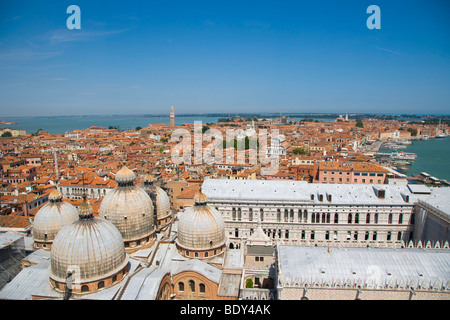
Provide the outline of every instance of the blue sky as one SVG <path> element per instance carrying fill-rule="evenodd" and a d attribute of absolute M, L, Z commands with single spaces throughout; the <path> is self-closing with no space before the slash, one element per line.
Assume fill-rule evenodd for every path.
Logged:
<path fill-rule="evenodd" d="M 1 0 L 0 8 L 0 116 L 165 113 L 173 104 L 176 113 L 290 112 L 377 113 L 427 113 L 450 114 L 450 1 L 353 0 L 329 1 L 106 1 L 39 1 Z M 81 30 L 70 30 L 66 28 L 67 6 L 77 4 L 81 10 Z M 369 30 L 366 25 L 368 5 L 377 4 L 381 10 L 381 30 Z"/>

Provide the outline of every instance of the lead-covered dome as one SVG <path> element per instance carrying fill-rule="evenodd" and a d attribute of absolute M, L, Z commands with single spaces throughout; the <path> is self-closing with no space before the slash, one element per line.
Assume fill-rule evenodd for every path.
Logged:
<path fill-rule="evenodd" d="M 62 228 L 55 238 L 52 246 L 51 253 L 50 283 L 59 291 L 64 291 L 69 274 L 71 273 L 73 281 L 81 283 L 79 288 L 74 288 L 74 292 L 81 293 L 87 293 L 111 286 L 122 279 L 128 268 L 128 258 L 125 252 L 123 240 L 120 233 L 112 223 L 104 219 L 92 215 L 92 208 L 84 196 L 84 200 L 79 209 L 79 216 L 78 220 Z"/>
<path fill-rule="evenodd" d="M 33 229 L 34 246 L 37 248 L 51 248 L 54 239 L 62 227 L 77 220 L 78 218 L 78 212 L 76 207 L 66 202 L 62 201 L 62 194 L 57 189 L 53 189 L 49 195 L 49 202 L 42 207 L 37 213 L 32 223 Z"/>
<path fill-rule="evenodd" d="M 114 224 L 121 234 L 124 242 L 126 250 L 134 250 L 153 243 L 155 236 L 154 211 L 152 201 L 148 194 L 141 188 L 134 185 L 135 174 L 125 166 L 115 174 L 118 186 L 105 195 L 101 203 L 99 210 L 99 215 Z"/>
<path fill-rule="evenodd" d="M 150 197 L 152 201 L 154 208 L 158 228 L 159 227 L 163 227 L 170 222 L 172 217 L 171 213 L 170 202 L 169 198 L 166 192 L 161 188 L 155 185 L 156 179 L 151 175 L 146 175 L 144 179 L 144 189 Z"/>
<path fill-rule="evenodd" d="M 206 203 L 207 198 L 205 194 L 198 192 L 194 198 L 195 202 L 194 206 L 188 208 L 180 216 L 178 224 L 178 234 L 177 245 L 182 255 L 193 257 L 204 258 L 219 254 L 224 250 L 226 245 L 225 224 L 221 214 L 215 209 Z"/>

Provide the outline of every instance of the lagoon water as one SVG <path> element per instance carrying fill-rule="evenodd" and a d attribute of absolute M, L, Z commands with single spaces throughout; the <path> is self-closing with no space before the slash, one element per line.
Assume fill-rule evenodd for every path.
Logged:
<path fill-rule="evenodd" d="M 151 124 L 163 123 L 169 125 L 170 121 L 169 116 L 130 115 L 88 115 L 84 116 L 64 116 L 42 117 L 5 117 L 0 120 L 15 122 L 18 124 L 4 125 L 0 125 L 0 129 L 7 127 L 11 128 L 24 129 L 29 133 L 33 133 L 40 129 L 48 132 L 52 134 L 62 134 L 66 132 L 70 132 L 77 129 L 82 130 L 94 126 L 99 126 L 107 128 L 110 126 L 118 126 L 124 130 L 132 130 L 138 127 L 145 127 Z M 200 121 L 204 124 L 209 123 L 217 123 L 217 120 L 224 117 L 201 115 L 179 116 L 175 115 L 175 125 L 194 124 L 194 121 Z M 324 121 L 332 121 L 336 119 L 332 118 L 316 118 L 310 117 L 315 120 Z M 299 121 L 306 117 L 295 118 L 292 120 Z"/>
<path fill-rule="evenodd" d="M 419 174 L 422 172 L 426 172 L 437 178 L 450 181 L 450 136 L 445 138 L 435 138 L 423 141 L 413 141 L 413 145 L 409 146 L 405 149 L 401 149 L 402 151 L 416 153 L 418 158 L 414 161 L 413 161 L 411 166 L 406 166 L 410 169 L 405 173 L 409 176 Z"/>
<path fill-rule="evenodd" d="M 139 126 L 145 127 L 151 124 L 163 123 L 170 124 L 170 118 L 166 116 L 124 115 L 104 115 L 94 116 L 91 115 L 87 116 L 65 116 L 43 117 L 7 117 L 0 119 L 5 121 L 16 122 L 18 124 L 0 125 L 3 128 L 7 127 L 11 128 L 24 129 L 29 133 L 33 133 L 40 129 L 48 132 L 52 134 L 62 134 L 76 130 L 82 130 L 94 126 L 99 126 L 107 128 L 110 126 L 118 126 L 124 130 L 132 130 Z M 188 123 L 194 123 L 194 121 L 202 121 L 202 123 L 216 123 L 220 117 L 212 117 L 200 115 L 198 116 L 175 116 L 175 125 L 180 125 Z"/>

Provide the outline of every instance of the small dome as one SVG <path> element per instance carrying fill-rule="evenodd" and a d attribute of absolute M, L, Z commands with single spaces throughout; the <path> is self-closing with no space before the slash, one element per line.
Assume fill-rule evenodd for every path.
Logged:
<path fill-rule="evenodd" d="M 156 197 L 156 215 L 157 219 L 161 219 L 166 217 L 170 215 L 170 202 L 169 198 L 164 190 L 159 187 L 155 187 Z"/>
<path fill-rule="evenodd" d="M 57 201 L 62 199 L 62 195 L 60 191 L 56 188 L 54 189 L 50 192 L 49 197 L 48 197 L 50 201 Z"/>
<path fill-rule="evenodd" d="M 206 194 L 205 194 L 200 191 L 201 192 L 199 192 L 194 195 L 194 200 L 196 204 L 206 204 L 207 200 L 207 198 Z"/>
<path fill-rule="evenodd" d="M 60 283 L 66 283 L 67 271 L 72 270 L 75 272 L 74 277 L 82 283 L 88 283 L 111 277 L 124 269 L 128 263 L 128 258 L 125 252 L 124 244 L 120 233 L 111 222 L 101 218 L 90 215 L 85 215 L 92 209 L 85 199 L 83 203 L 80 207 L 80 218 L 74 222 L 62 228 L 55 238 L 51 251 L 51 261 L 50 278 L 54 281 Z"/>
<path fill-rule="evenodd" d="M 125 166 L 124 166 L 116 173 L 115 180 L 119 183 L 126 183 L 133 182 L 136 178 L 136 176 L 133 171 L 129 169 Z"/>
<path fill-rule="evenodd" d="M 215 209 L 206 204 L 206 195 L 199 193 L 196 196 L 196 201 L 195 205 L 186 209 L 180 216 L 178 224 L 178 235 L 177 244 L 183 249 L 196 251 L 205 250 L 210 250 L 216 248 L 223 248 L 226 242 L 225 229 L 225 224 L 221 214 Z"/>
<path fill-rule="evenodd" d="M 44 205 L 37 213 L 32 223 L 33 229 L 33 236 L 36 247 L 45 247 L 50 246 L 59 231 L 66 225 L 78 220 L 78 212 L 75 206 L 61 200 L 61 193 L 55 189 L 49 195 L 50 202 Z"/>

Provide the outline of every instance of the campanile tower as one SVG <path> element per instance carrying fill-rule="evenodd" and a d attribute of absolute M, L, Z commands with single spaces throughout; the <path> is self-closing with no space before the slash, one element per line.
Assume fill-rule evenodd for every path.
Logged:
<path fill-rule="evenodd" d="M 170 115 L 170 126 L 173 127 L 175 126 L 174 119 L 175 115 L 174 117 L 174 110 L 172 105 Z"/>

